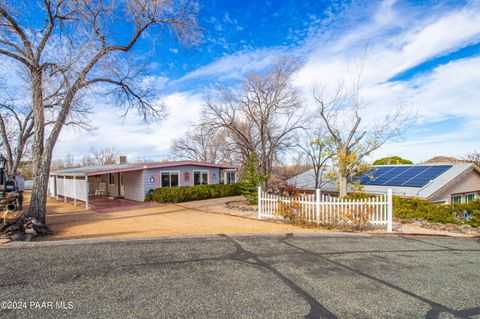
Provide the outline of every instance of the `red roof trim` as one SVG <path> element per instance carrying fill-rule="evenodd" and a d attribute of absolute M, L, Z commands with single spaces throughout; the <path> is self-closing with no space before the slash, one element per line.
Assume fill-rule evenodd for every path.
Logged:
<path fill-rule="evenodd" d="M 144 166 L 125 168 L 121 168 L 104 171 L 91 172 L 86 175 L 88 176 L 101 175 L 122 172 L 126 172 L 144 170 L 146 169 L 165 168 L 181 166 L 196 166 L 213 167 L 223 169 L 236 169 L 236 167 L 228 165 L 207 163 L 195 161 L 178 161 L 176 162 L 169 162 L 159 163 L 145 164 Z"/>

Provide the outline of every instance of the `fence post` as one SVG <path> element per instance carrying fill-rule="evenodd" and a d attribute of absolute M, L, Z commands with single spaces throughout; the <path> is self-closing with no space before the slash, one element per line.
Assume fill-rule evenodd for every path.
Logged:
<path fill-rule="evenodd" d="M 59 200 L 58 187 L 59 183 L 58 181 L 58 177 L 59 176 L 55 175 L 55 196 L 57 200 Z"/>
<path fill-rule="evenodd" d="M 393 198 L 392 200 L 393 195 L 392 193 L 392 189 L 388 189 L 387 192 L 387 232 L 392 232 L 393 228 Z"/>
<path fill-rule="evenodd" d="M 86 209 L 90 208 L 89 207 L 89 189 L 88 176 L 85 176 L 85 180 L 86 190 L 85 189 L 86 195 L 85 199 L 86 205 Z"/>
<path fill-rule="evenodd" d="M 316 216 L 317 224 L 320 224 L 320 207 L 321 193 L 320 189 L 316 189 Z"/>
<path fill-rule="evenodd" d="M 261 194 L 262 190 L 261 186 L 258 186 L 257 190 L 258 200 L 258 219 L 262 219 L 262 202 L 261 200 L 262 198 Z"/>

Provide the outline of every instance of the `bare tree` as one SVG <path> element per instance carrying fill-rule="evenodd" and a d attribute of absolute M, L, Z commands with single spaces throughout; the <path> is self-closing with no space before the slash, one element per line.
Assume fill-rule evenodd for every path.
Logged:
<path fill-rule="evenodd" d="M 281 58 L 273 63 L 267 71 L 263 73 L 253 72 L 245 78 L 242 88 L 237 92 L 233 92 L 225 88 L 218 88 L 218 99 L 214 100 L 209 98 L 206 103 L 203 122 L 213 129 L 225 129 L 241 155 L 243 162 L 253 152 L 259 160 L 259 172 L 263 175 L 271 174 L 274 163 L 280 153 L 285 151 L 294 145 L 295 132 L 303 126 L 304 120 L 298 90 L 291 85 L 291 78 L 298 65 L 291 59 Z"/>
<path fill-rule="evenodd" d="M 185 134 L 185 136 L 179 138 L 174 141 L 172 147 L 173 153 L 175 157 L 185 159 L 204 162 L 217 163 L 232 163 L 232 159 L 230 155 L 229 142 L 228 144 L 226 133 L 224 129 L 218 130 L 213 130 L 205 124 L 199 124 Z"/>
<path fill-rule="evenodd" d="M 466 154 L 463 158 L 464 161 L 471 163 L 473 163 L 480 167 L 480 151 L 473 151 L 473 152 Z"/>
<path fill-rule="evenodd" d="M 331 162 L 335 153 L 334 146 L 331 139 L 322 128 L 311 131 L 305 129 L 305 136 L 303 141 L 297 144 L 297 146 L 302 152 L 313 169 L 315 181 L 315 188 L 321 188 L 324 184 L 324 173 Z"/>
<path fill-rule="evenodd" d="M 14 99 L 10 98 L 0 102 L 0 134 L 1 142 L 0 147 L 5 155 L 7 160 L 6 167 L 6 172 L 9 178 L 13 178 L 17 171 L 22 160 L 24 160 L 27 154 L 29 142 L 30 142 L 33 132 L 33 124 L 32 111 L 27 108 L 21 107 L 15 103 Z"/>
<path fill-rule="evenodd" d="M 116 160 L 120 153 L 115 148 L 111 148 L 97 149 L 92 147 L 89 154 L 83 157 L 82 162 L 82 166 L 98 166 L 114 164 L 116 163 Z"/>
<path fill-rule="evenodd" d="M 117 105 L 124 106 L 125 112 L 134 109 L 148 122 L 164 115 L 164 107 L 160 104 L 152 103 L 151 93 L 145 89 L 138 72 L 142 60 L 128 53 L 140 39 L 160 36 L 166 27 L 184 44 L 196 42 L 198 26 L 196 18 L 198 7 L 194 1 L 184 0 L 142 0 L 130 1 L 54 0 L 15 2 L 8 4 L 7 0 L 1 0 L 0 5 L 0 54 L 14 62 L 24 70 L 30 92 L 34 123 L 34 130 L 32 146 L 32 158 L 34 169 L 33 188 L 28 214 L 45 223 L 47 187 L 53 149 L 63 127 L 71 121 L 77 107 L 82 107 L 79 98 L 91 91 L 95 87 L 104 89 L 111 88 L 108 96 L 113 98 Z M 40 21 L 45 21 L 43 28 L 37 28 L 15 8 L 30 8 L 44 14 Z M 113 26 L 123 25 L 122 36 L 117 35 Z M 53 119 L 53 124 L 46 130 L 47 122 Z"/>
<path fill-rule="evenodd" d="M 332 98 L 328 99 L 325 88 L 313 87 L 313 97 L 318 107 L 318 112 L 335 148 L 334 162 L 336 166 L 339 192 L 342 197 L 347 195 L 347 185 L 350 180 L 368 169 L 364 159 L 374 151 L 378 149 L 388 141 L 401 136 L 405 129 L 405 125 L 411 118 L 410 113 L 406 114 L 399 108 L 388 114 L 378 121 L 366 123 L 361 121 L 365 107 L 361 97 L 360 81 L 361 73 L 351 89 L 340 83 L 334 93 Z"/>
<path fill-rule="evenodd" d="M 51 166 L 51 170 L 58 170 L 71 168 L 80 167 L 80 164 L 77 162 L 72 154 L 68 153 L 66 157 L 63 159 L 53 159 L 52 162 Z"/>

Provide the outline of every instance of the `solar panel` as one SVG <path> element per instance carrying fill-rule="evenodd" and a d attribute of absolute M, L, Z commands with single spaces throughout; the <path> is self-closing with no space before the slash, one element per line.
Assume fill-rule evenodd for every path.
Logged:
<path fill-rule="evenodd" d="M 360 179 L 362 185 L 396 186 L 413 187 L 422 187 L 445 172 L 453 166 L 451 165 L 430 165 L 432 166 L 425 165 L 419 166 L 404 165 L 400 166 L 386 166 L 378 167 L 363 175 Z"/>

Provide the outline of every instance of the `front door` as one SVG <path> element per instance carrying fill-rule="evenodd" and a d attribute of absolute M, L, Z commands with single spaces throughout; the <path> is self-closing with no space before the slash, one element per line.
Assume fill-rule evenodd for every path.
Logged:
<path fill-rule="evenodd" d="M 122 197 L 124 197 L 125 192 L 124 181 L 124 173 L 120 173 L 120 194 L 118 194 Z"/>

